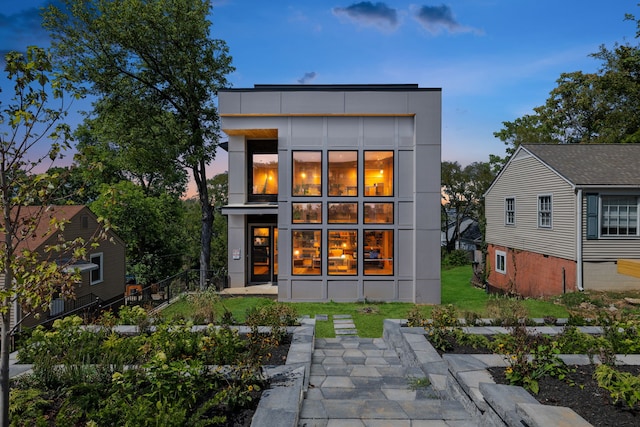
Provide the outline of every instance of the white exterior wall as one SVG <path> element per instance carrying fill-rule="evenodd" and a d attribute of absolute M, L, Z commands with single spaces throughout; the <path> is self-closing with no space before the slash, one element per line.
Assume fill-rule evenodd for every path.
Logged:
<path fill-rule="evenodd" d="M 276 129 L 279 155 L 278 220 L 279 241 L 278 254 L 278 283 L 279 299 L 283 301 L 334 301 L 377 300 L 440 303 L 440 168 L 441 114 L 441 92 L 437 90 L 379 91 L 354 90 L 306 91 L 302 86 L 296 91 L 229 90 L 219 92 L 219 108 L 223 129 Z M 291 224 L 291 150 L 323 150 L 323 174 L 326 183 L 327 169 L 326 149 L 370 150 L 394 150 L 394 197 L 380 198 L 363 198 L 362 176 L 359 177 L 359 195 L 348 200 L 358 202 L 359 224 L 338 225 L 334 224 Z M 326 236 L 329 229 L 358 229 L 358 247 L 362 247 L 363 229 L 394 229 L 394 276 L 296 276 L 291 274 L 291 231 L 293 227 L 322 230 L 323 259 L 326 255 Z M 247 279 L 247 242 L 245 217 L 242 213 L 229 215 L 229 272 L 231 286 L 244 286 Z M 246 140 L 245 136 L 230 136 L 229 141 L 229 205 L 248 204 L 246 192 Z M 395 201 L 394 225 L 363 225 L 363 206 L 364 201 Z M 242 248 L 242 257 L 238 260 L 231 258 L 233 248 Z M 328 199 L 325 187 L 323 197 L 313 198 L 325 206 Z M 359 176 L 363 171 L 362 157 L 360 153 Z"/>
<path fill-rule="evenodd" d="M 576 261 L 576 196 L 573 186 L 534 157 L 521 150 L 517 158 L 512 159 L 496 180 L 486 195 L 485 200 L 487 222 L 486 233 L 486 240 L 488 244 L 503 246 L 514 249 L 533 252 Z M 551 229 L 538 227 L 538 195 L 552 195 L 552 225 Z M 509 197 L 515 197 L 515 225 L 505 225 L 505 200 Z"/>

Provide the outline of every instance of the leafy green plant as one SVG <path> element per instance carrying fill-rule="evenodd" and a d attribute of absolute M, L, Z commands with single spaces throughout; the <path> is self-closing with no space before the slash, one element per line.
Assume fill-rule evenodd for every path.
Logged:
<path fill-rule="evenodd" d="M 141 332 L 146 331 L 150 323 L 150 319 L 146 310 L 140 306 L 134 305 L 132 306 L 124 306 L 120 308 L 118 315 L 118 324 L 123 325 L 136 325 Z"/>
<path fill-rule="evenodd" d="M 526 322 L 529 316 L 526 308 L 521 299 L 510 297 L 497 296 L 489 299 L 487 303 L 487 310 L 488 316 L 494 319 L 494 324 L 502 326 L 515 326 Z"/>
<path fill-rule="evenodd" d="M 640 350 L 640 322 L 636 316 L 623 315 L 619 318 L 612 314 L 604 312 L 598 316 L 598 322 L 602 328 L 604 338 L 611 344 L 614 353 L 623 354 L 638 353 Z"/>
<path fill-rule="evenodd" d="M 47 409 L 53 405 L 52 399 L 48 398 L 43 391 L 36 389 L 12 389 L 10 392 L 10 403 L 9 410 L 12 427 L 31 427 L 29 426 L 44 427 L 49 426 L 49 422 L 45 415 Z"/>
<path fill-rule="evenodd" d="M 218 315 L 218 307 L 220 306 L 221 298 L 213 288 L 209 288 L 209 289 L 191 294 L 187 298 L 188 302 L 192 305 L 193 309 L 192 315 L 192 319 L 195 324 L 207 324 L 216 322 Z"/>
<path fill-rule="evenodd" d="M 630 408 L 634 409 L 640 401 L 640 377 L 634 375 L 626 372 L 619 371 L 608 365 L 599 365 L 596 369 L 594 376 L 599 386 L 607 390 L 615 403 L 622 401 Z"/>
<path fill-rule="evenodd" d="M 560 352 L 556 343 L 546 336 L 539 334 L 529 334 L 525 326 L 520 325 L 512 327 L 509 340 L 497 340 L 495 344 L 496 351 L 504 355 L 508 365 L 505 371 L 506 378 L 514 385 L 520 385 L 535 394 L 539 392 L 539 379 L 547 375 L 563 380 L 570 370 L 559 357 Z"/>
<path fill-rule="evenodd" d="M 459 323 L 454 305 L 445 305 L 443 306 L 437 306 L 433 308 L 430 321 L 426 325 L 427 338 L 436 349 L 444 352 L 451 348 L 456 339 L 455 329 L 459 327 Z"/>

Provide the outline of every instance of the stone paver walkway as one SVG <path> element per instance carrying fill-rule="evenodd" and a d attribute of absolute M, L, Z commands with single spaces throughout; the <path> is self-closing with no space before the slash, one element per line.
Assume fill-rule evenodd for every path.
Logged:
<path fill-rule="evenodd" d="M 431 387 L 424 384 L 424 374 L 420 369 L 403 367 L 394 349 L 389 349 L 383 339 L 368 339 L 355 336 L 340 336 L 336 338 L 316 339 L 310 374 L 309 387 L 300 413 L 299 427 L 432 427 L 460 427 L 477 425 L 460 403 L 438 399 Z"/>
<path fill-rule="evenodd" d="M 334 329 L 336 336 L 357 336 L 357 330 L 351 315 L 333 315 L 333 321 Z"/>

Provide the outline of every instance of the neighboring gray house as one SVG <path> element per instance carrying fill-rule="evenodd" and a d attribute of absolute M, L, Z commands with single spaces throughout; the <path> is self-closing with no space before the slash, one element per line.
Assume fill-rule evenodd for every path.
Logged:
<path fill-rule="evenodd" d="M 532 144 L 520 146 L 495 179 L 485 195 L 486 206 L 488 255 L 487 261 L 488 283 L 490 287 L 527 296 L 549 295 L 578 290 L 617 290 L 640 289 L 640 235 L 638 231 L 640 194 L 640 144 Z"/>
<path fill-rule="evenodd" d="M 258 85 L 247 89 L 228 89 L 219 91 L 219 111 L 223 131 L 228 135 L 229 173 L 229 204 L 222 209 L 228 217 L 229 287 L 239 287 L 264 283 L 277 284 L 280 301 L 344 301 L 373 300 L 440 303 L 440 204 L 441 89 L 420 88 L 416 85 Z"/>

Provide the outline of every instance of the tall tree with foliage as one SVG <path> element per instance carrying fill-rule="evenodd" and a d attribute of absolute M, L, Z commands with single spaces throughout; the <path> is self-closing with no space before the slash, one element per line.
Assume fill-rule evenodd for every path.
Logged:
<path fill-rule="evenodd" d="M 477 221 L 482 225 L 484 221 L 484 194 L 489 187 L 495 175 L 489 163 L 483 162 L 475 162 L 463 167 L 457 162 L 444 161 L 441 165 L 441 177 L 442 199 L 441 207 L 442 227 L 446 241 L 446 251 L 450 252 L 456 249 L 456 243 L 459 239 L 461 234 L 461 223 L 466 218 L 471 218 Z M 452 233 L 447 231 L 452 228 Z"/>
<path fill-rule="evenodd" d="M 155 196 L 146 194 L 142 187 L 129 181 L 122 181 L 113 185 L 103 184 L 99 196 L 90 206 L 92 211 L 102 217 L 108 218 L 111 224 L 126 243 L 127 273 L 135 275 L 138 282 L 146 284 L 153 283 L 179 272 L 184 265 L 183 257 L 186 249 L 186 234 L 184 230 L 184 207 L 181 201 L 174 195 L 167 193 Z"/>
<path fill-rule="evenodd" d="M 51 4 L 44 12 L 44 25 L 51 34 L 53 48 L 60 60 L 59 65 L 79 81 L 86 82 L 88 92 L 98 98 L 96 113 L 114 131 L 110 136 L 114 144 L 129 143 L 145 136 L 144 142 L 172 147 L 177 160 L 192 173 L 197 188 L 201 211 L 200 266 L 200 285 L 204 288 L 210 263 L 210 247 L 214 214 L 207 187 L 206 167 L 214 158 L 219 136 L 219 124 L 215 98 L 218 89 L 227 86 L 226 76 L 233 70 L 226 42 L 210 38 L 210 22 L 207 17 L 212 10 L 209 0 L 62 0 L 59 7 Z"/>
<path fill-rule="evenodd" d="M 2 267 L 0 274 L 0 425 L 9 426 L 9 355 L 12 331 L 11 318 L 16 303 L 27 313 L 46 309 L 57 291 L 64 296 L 73 295 L 73 286 L 80 278 L 78 272 L 68 268 L 75 260 L 86 257 L 86 246 L 97 243 L 80 240 L 66 241 L 63 235 L 65 224 L 48 205 L 58 185 L 63 184 L 59 173 L 51 169 L 47 172 L 37 172 L 50 166 L 70 145 L 70 130 L 62 121 L 67 110 L 64 94 L 70 87 L 61 77 L 53 73 L 50 58 L 45 50 L 30 46 L 25 53 L 11 52 L 5 56 L 7 78 L 14 83 L 14 93 L 6 104 L 0 103 L 0 229 L 0 263 Z M 29 240 L 43 237 L 58 236 L 56 244 L 45 248 L 43 253 L 29 250 Z"/>
<path fill-rule="evenodd" d="M 633 143 L 640 142 L 640 63 L 640 47 L 637 43 L 614 44 L 612 49 L 601 46 L 599 51 L 590 55 L 601 63 L 600 67 L 595 73 L 585 73 L 581 71 L 562 73 L 544 105 L 534 108 L 534 113 L 518 118 L 511 122 L 503 122 L 503 129 L 493 134 L 507 145 L 507 155 L 510 156 L 521 143 Z M 626 19 L 635 21 L 639 30 L 635 38 L 640 38 L 640 22 L 632 15 L 627 15 Z"/>

